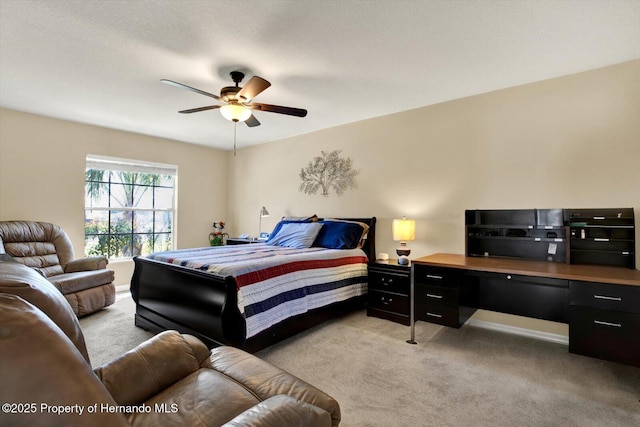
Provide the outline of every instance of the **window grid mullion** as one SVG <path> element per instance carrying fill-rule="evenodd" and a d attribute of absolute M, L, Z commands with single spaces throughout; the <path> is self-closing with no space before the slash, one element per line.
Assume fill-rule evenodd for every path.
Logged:
<path fill-rule="evenodd" d="M 157 179 L 154 179 L 152 183 L 153 184 L 151 189 L 152 193 L 152 208 L 154 209 L 152 213 L 152 225 L 151 248 L 151 252 L 155 252 L 156 230 L 155 231 L 156 218 L 155 205 L 156 205 L 155 201 L 156 191 L 155 192 L 156 187 Z"/>
<path fill-rule="evenodd" d="M 109 207 L 108 216 L 107 239 L 107 255 L 110 259 L 111 256 L 112 236 L 112 231 L 111 226 L 112 228 L 111 213 L 112 215 L 111 206 L 111 192 L 112 178 L 112 174 L 113 173 L 109 172 L 108 187 L 108 203 L 107 203 Z"/>

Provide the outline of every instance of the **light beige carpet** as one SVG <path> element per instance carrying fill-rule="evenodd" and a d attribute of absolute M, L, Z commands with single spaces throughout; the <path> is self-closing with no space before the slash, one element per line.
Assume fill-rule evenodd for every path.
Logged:
<path fill-rule="evenodd" d="M 373 426 L 640 426 L 640 369 L 568 353 L 567 346 L 466 326 L 457 330 L 419 322 L 416 328 L 417 345 L 407 345 L 408 327 L 380 319 L 367 317 L 364 310 L 326 323 L 259 352 L 259 356 L 322 389 L 337 399 L 341 406 L 344 427 Z M 81 321 L 94 367 L 127 350 L 151 335 L 133 326 L 134 307 L 129 295 L 119 296 L 115 305 Z"/>
<path fill-rule="evenodd" d="M 116 303 L 100 311 L 80 319 L 80 323 L 85 339 L 91 362 L 94 368 L 110 361 L 153 336 L 153 334 L 142 329 L 135 327 L 134 322 L 135 304 L 129 292 L 117 292 L 116 297 Z"/>

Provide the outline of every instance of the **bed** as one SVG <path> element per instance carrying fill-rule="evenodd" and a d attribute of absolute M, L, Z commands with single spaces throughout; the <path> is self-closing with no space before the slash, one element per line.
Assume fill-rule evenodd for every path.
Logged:
<path fill-rule="evenodd" d="M 135 325 L 154 332 L 171 329 L 197 336 L 210 347 L 230 345 L 254 352 L 336 316 L 364 307 L 367 289 L 367 261 L 375 258 L 375 217 L 367 218 L 347 218 L 320 220 L 321 226 L 296 224 L 315 222 L 307 220 L 283 220 L 276 225 L 269 244 L 261 243 L 171 251 L 134 258 L 135 268 L 131 284 L 131 293 L 136 304 Z M 366 236 L 356 248 L 318 244 L 335 223 L 346 223 L 350 228 L 354 222 L 366 224 Z M 286 243 L 278 244 L 278 239 L 287 234 L 285 227 L 313 227 L 321 230 L 313 244 L 292 247 Z"/>

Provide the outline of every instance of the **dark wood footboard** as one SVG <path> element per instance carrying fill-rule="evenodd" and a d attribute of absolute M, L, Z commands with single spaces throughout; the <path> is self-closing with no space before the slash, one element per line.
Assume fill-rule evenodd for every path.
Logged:
<path fill-rule="evenodd" d="M 131 284 L 131 292 L 136 305 L 136 325 L 155 332 L 171 329 L 197 336 L 211 347 L 225 344 L 243 348 L 245 344 L 246 330 L 245 320 L 237 306 L 237 288 L 233 277 L 224 277 L 150 259 L 134 257 L 135 268 Z"/>

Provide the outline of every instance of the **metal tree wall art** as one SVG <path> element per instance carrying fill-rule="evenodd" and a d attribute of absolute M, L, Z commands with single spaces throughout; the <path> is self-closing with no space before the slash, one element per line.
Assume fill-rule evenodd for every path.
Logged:
<path fill-rule="evenodd" d="M 353 168 L 353 162 L 351 158 L 344 158 L 340 157 L 341 149 L 330 152 L 321 151 L 321 156 L 314 157 L 312 161 L 309 162 L 307 167 L 301 170 L 299 175 L 302 181 L 299 187 L 299 191 L 309 194 L 316 194 L 320 189 L 322 196 L 329 196 L 329 190 L 332 188 L 339 197 L 348 189 L 357 187 L 355 178 L 359 172 Z"/>

